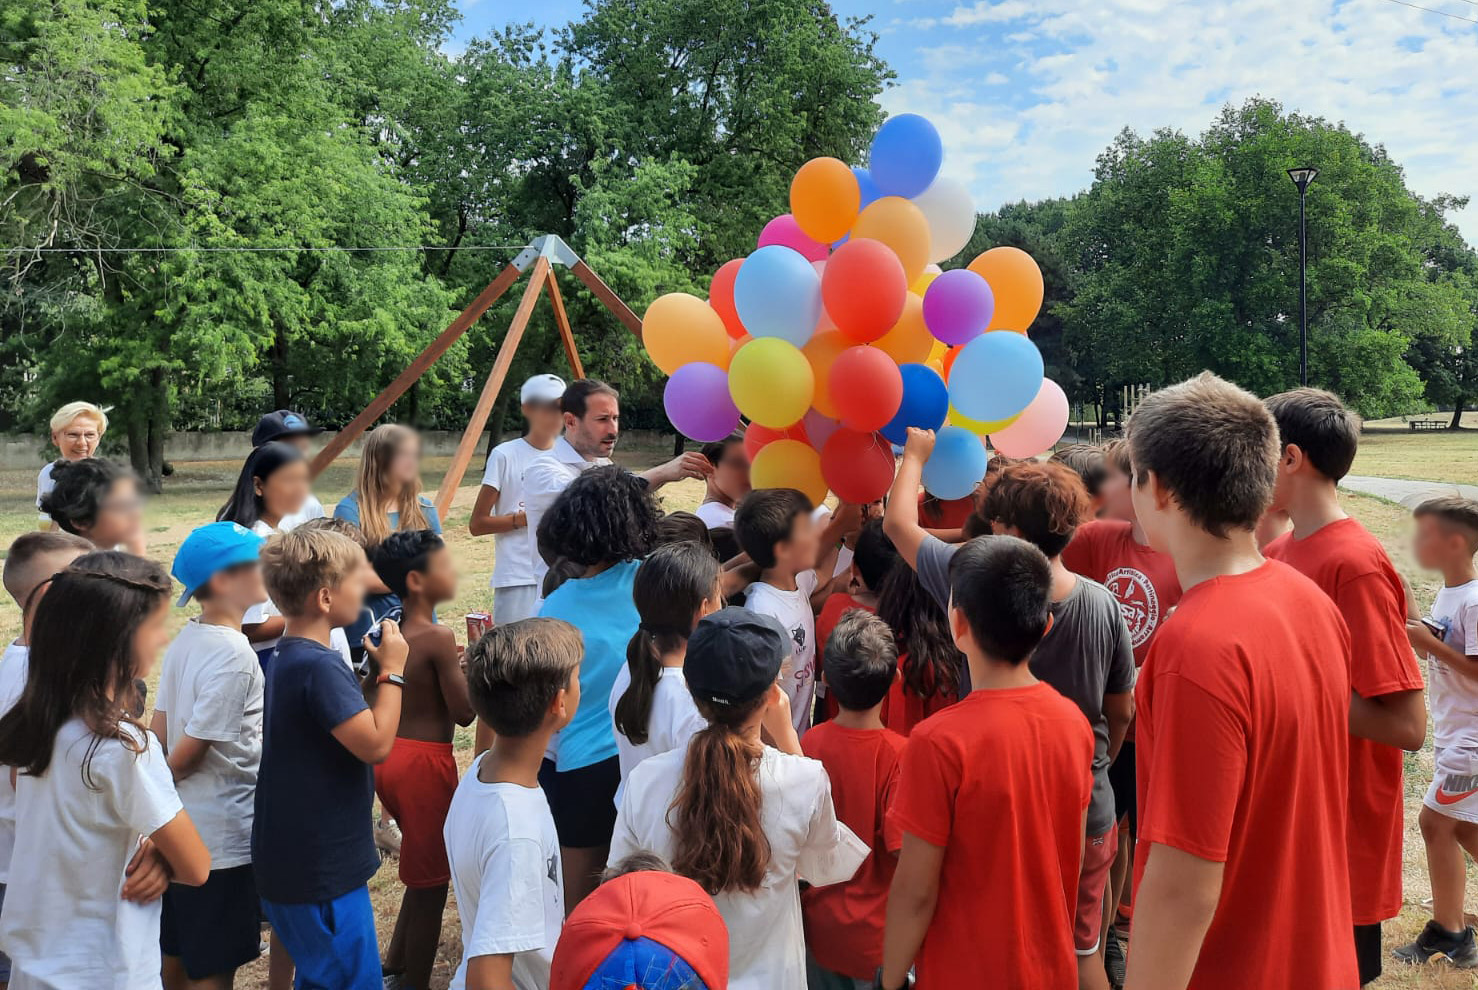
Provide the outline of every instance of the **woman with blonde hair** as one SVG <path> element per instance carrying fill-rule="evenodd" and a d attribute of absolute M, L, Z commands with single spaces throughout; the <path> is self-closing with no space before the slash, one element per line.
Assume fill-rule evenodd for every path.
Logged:
<path fill-rule="evenodd" d="M 50 530 L 56 528 L 50 515 L 41 509 L 43 499 L 54 490 L 53 470 L 60 461 L 74 462 L 94 457 L 108 426 L 108 418 L 104 410 L 93 403 L 75 401 L 64 405 L 54 412 L 49 422 L 50 438 L 61 454 L 59 461 L 47 463 L 39 472 L 37 482 L 38 530 Z M 144 544 L 141 536 L 136 545 L 131 544 L 125 548 L 139 556 L 144 553 Z"/>

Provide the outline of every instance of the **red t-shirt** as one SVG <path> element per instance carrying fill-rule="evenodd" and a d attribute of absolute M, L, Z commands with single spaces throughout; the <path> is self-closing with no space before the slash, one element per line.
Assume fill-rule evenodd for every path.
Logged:
<path fill-rule="evenodd" d="M 907 688 L 901 672 L 909 655 L 901 652 L 898 659 L 899 677 L 895 680 L 885 700 L 880 714 L 884 723 L 889 729 L 906 737 L 910 735 L 914 727 L 928 717 L 954 704 L 958 698 L 951 694 L 936 694 L 924 699 Z"/>
<path fill-rule="evenodd" d="M 1302 540 L 1285 533 L 1266 547 L 1265 556 L 1282 561 L 1311 579 L 1333 600 L 1349 631 L 1351 648 L 1351 681 L 1354 691 L 1366 698 L 1423 688 L 1423 679 L 1405 630 L 1406 605 L 1404 588 L 1383 546 L 1355 519 L 1331 522 Z M 1349 737 L 1348 852 L 1354 924 L 1374 924 L 1396 917 L 1402 905 L 1403 781 L 1403 753 L 1398 748 L 1353 736 Z"/>
<path fill-rule="evenodd" d="M 1138 682 L 1137 784 L 1140 825 L 1134 877 L 1138 887 L 1155 843 L 1225 864 L 1221 896 L 1188 987 L 1194 990 L 1238 990 L 1281 987 L 1338 990 L 1357 987 L 1346 848 L 1350 636 L 1332 603 L 1312 582 L 1280 562 L 1270 561 L 1249 573 L 1212 579 L 1185 591 L 1175 616 L 1161 628 Z"/>
<path fill-rule="evenodd" d="M 1073 932 L 1085 816 L 1092 794 L 1093 733 L 1079 709 L 1050 686 L 1040 682 L 1029 687 L 1003 690 L 978 690 L 915 728 L 904 754 L 902 774 L 890 815 L 890 826 L 945 850 L 936 908 L 916 961 L 919 990 L 954 990 L 972 981 L 1019 990 L 1060 990 L 1077 985 Z"/>
<path fill-rule="evenodd" d="M 815 622 L 817 678 L 821 675 L 826 644 L 835 626 L 845 612 L 850 609 L 859 608 L 869 612 L 876 612 L 875 608 L 861 603 L 845 592 L 835 592 L 829 596 Z M 834 698 L 827 692 L 824 696 L 824 704 L 825 720 L 835 718 L 839 710 Z"/>
<path fill-rule="evenodd" d="M 830 778 L 837 817 L 873 849 L 850 881 L 825 887 L 809 887 L 801 896 L 807 944 L 819 964 L 825 969 L 857 979 L 871 979 L 881 962 L 887 898 L 896 866 L 896 841 L 891 852 L 884 838 L 885 817 L 898 779 L 900 758 L 907 741 L 890 730 L 864 730 L 844 728 L 825 721 L 806 732 L 801 746 L 805 755 L 822 763 Z"/>
<path fill-rule="evenodd" d="M 1069 570 L 1105 585 L 1116 598 L 1129 631 L 1136 665 L 1143 664 L 1156 631 L 1166 615 L 1180 600 L 1181 589 L 1172 559 L 1168 555 L 1136 542 L 1132 534 L 1132 524 L 1124 521 L 1094 520 L 1081 526 L 1062 555 L 1063 563 Z"/>

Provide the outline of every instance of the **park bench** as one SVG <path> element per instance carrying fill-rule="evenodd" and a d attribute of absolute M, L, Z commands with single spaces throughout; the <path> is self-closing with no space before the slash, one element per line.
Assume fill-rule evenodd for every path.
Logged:
<path fill-rule="evenodd" d="M 1412 420 L 1407 424 L 1412 432 L 1442 430 L 1447 428 L 1447 423 L 1441 420 L 1427 419 Z"/>

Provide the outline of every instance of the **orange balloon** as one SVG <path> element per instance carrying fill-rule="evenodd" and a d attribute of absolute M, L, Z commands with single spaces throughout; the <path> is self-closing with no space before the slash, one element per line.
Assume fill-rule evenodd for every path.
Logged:
<path fill-rule="evenodd" d="M 954 362 L 964 345 L 958 345 L 948 349 L 942 357 L 941 362 L 945 379 L 947 381 Z"/>
<path fill-rule="evenodd" d="M 778 488 L 794 488 L 806 494 L 814 504 L 819 505 L 825 500 L 828 488 L 821 471 L 820 454 L 807 444 L 796 439 L 779 439 L 767 444 L 753 456 L 750 471 L 751 484 L 755 489 Z"/>
<path fill-rule="evenodd" d="M 727 369 L 731 358 L 730 339 L 721 316 L 705 301 L 689 294 L 676 292 L 660 296 L 648 308 L 643 317 L 642 340 L 654 364 L 664 373 L 670 375 L 683 365 L 694 362 L 707 362 Z"/>
<path fill-rule="evenodd" d="M 806 162 L 797 172 L 790 185 L 791 212 L 797 224 L 806 235 L 823 244 L 829 244 L 847 234 L 857 216 L 861 199 L 860 189 L 856 177 L 848 165 L 835 158 L 821 157 Z"/>
<path fill-rule="evenodd" d="M 857 218 L 851 233 L 854 238 L 869 238 L 883 242 L 896 254 L 903 267 L 907 283 L 912 283 L 923 274 L 929 262 L 931 235 L 927 220 L 919 209 L 909 200 L 894 196 L 885 196 L 868 205 Z"/>
<path fill-rule="evenodd" d="M 1008 330 L 1025 334 L 1040 311 L 1044 296 L 1044 283 L 1040 268 L 1030 255 L 1016 247 L 1002 246 L 987 250 L 970 262 L 968 268 L 985 278 L 990 285 L 995 298 L 995 311 L 987 331 Z"/>
<path fill-rule="evenodd" d="M 882 337 L 875 342 L 876 346 L 890 355 L 900 365 L 908 363 L 925 363 L 930 356 L 934 339 L 923 319 L 923 303 L 920 295 L 910 292 L 906 297 L 904 310 L 897 323 Z"/>
<path fill-rule="evenodd" d="M 829 376 L 832 365 L 840 354 L 855 343 L 835 329 L 819 333 L 808 342 L 803 351 L 813 370 L 815 378 L 815 389 L 812 400 L 812 406 L 826 417 L 836 419 L 839 415 L 830 391 Z"/>

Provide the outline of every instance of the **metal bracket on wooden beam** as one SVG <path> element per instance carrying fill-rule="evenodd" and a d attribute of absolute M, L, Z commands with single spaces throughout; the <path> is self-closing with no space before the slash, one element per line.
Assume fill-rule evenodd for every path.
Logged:
<path fill-rule="evenodd" d="M 511 262 L 520 272 L 524 272 L 541 256 L 546 258 L 552 267 L 556 265 L 567 268 L 571 268 L 580 261 L 579 256 L 557 235 L 550 234 L 538 237 L 518 255 Z"/>

